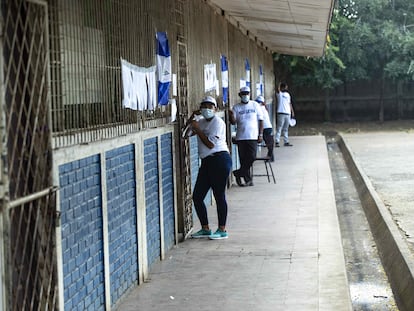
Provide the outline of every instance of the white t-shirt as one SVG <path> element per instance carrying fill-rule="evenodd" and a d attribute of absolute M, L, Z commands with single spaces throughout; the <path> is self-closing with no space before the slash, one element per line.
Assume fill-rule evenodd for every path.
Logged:
<path fill-rule="evenodd" d="M 236 121 L 237 129 L 236 136 L 236 140 L 257 140 L 259 134 L 258 121 L 263 119 L 263 115 L 262 110 L 259 104 L 255 101 L 250 101 L 246 104 L 242 103 L 235 104 L 232 110 L 233 110 L 233 114 Z"/>
<path fill-rule="evenodd" d="M 263 118 L 263 129 L 272 128 L 272 124 L 270 120 L 269 114 L 265 106 L 264 105 L 260 105 L 261 110 L 262 108 Z"/>
<path fill-rule="evenodd" d="M 198 142 L 198 149 L 199 157 L 202 159 L 216 152 L 225 151 L 229 151 L 226 141 L 226 126 L 224 121 L 219 117 L 215 116 L 211 121 L 207 121 L 207 120 L 203 118 L 199 120 L 198 124 L 200 129 L 208 138 L 214 145 L 213 149 L 208 148 L 201 140 L 199 136 L 197 136 Z"/>
<path fill-rule="evenodd" d="M 277 113 L 291 114 L 291 105 L 290 107 L 291 101 L 291 97 L 289 93 L 287 92 L 282 92 L 282 91 L 278 93 L 278 106 Z"/>

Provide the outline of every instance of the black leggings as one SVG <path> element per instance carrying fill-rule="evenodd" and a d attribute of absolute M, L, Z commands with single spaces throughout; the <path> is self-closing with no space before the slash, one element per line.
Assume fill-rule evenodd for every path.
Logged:
<path fill-rule="evenodd" d="M 202 226 L 209 224 L 208 219 L 207 210 L 204 201 L 205 197 L 210 189 L 211 187 L 217 205 L 218 225 L 221 226 L 225 226 L 227 218 L 227 205 L 225 193 L 227 182 L 232 166 L 232 161 L 228 152 L 223 152 L 216 155 L 207 157 L 202 159 L 193 193 L 193 201 L 196 212 Z"/>

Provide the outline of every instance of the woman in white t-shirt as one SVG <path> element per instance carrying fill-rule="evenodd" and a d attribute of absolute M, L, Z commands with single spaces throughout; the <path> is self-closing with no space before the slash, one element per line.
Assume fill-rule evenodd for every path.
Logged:
<path fill-rule="evenodd" d="M 198 143 L 198 152 L 201 162 L 193 193 L 193 200 L 195 209 L 202 228 L 191 236 L 194 238 L 226 239 L 228 235 L 226 228 L 227 212 L 228 208 L 225 193 L 227 182 L 232 166 L 232 162 L 226 140 L 226 123 L 219 117 L 215 116 L 215 112 L 217 105 L 216 101 L 212 96 L 207 96 L 202 101 L 200 105 L 200 110 L 194 111 L 190 119 L 192 135 L 197 135 Z M 207 210 L 204 201 L 207 194 L 211 188 L 216 202 L 218 221 L 218 228 L 213 235 L 209 225 Z M 202 115 L 203 117 L 195 121 L 195 115 Z"/>

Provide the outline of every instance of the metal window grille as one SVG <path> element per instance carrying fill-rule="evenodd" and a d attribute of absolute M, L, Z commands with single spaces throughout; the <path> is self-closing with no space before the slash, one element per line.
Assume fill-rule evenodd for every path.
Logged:
<path fill-rule="evenodd" d="M 31 1 L 16 0 L 5 2 L 2 8 L 4 32 L 3 42 L 4 72 L 4 96 L 6 156 L 5 166 L 8 180 L 8 188 L 2 201 L 3 234 L 6 263 L 6 278 L 7 310 L 57 310 L 55 231 L 56 212 L 54 190 L 50 187 L 51 179 L 51 132 L 49 120 L 48 72 L 49 68 L 48 49 L 48 22 L 47 3 L 41 0 Z"/>
<path fill-rule="evenodd" d="M 140 66 L 147 67 L 155 65 L 155 31 L 154 20 L 159 13 L 153 14 L 155 9 L 153 2 L 133 0 L 90 1 L 76 0 L 71 1 L 55 0 L 15 0 L 3 2 L 1 10 L 3 26 L 2 54 L 4 58 L 3 72 L 4 86 L 4 135 L 3 165 L 7 180 L 1 182 L 7 187 L 2 198 L 2 216 L 4 224 L 4 249 L 7 259 L 6 268 L 7 274 L 6 287 L 8 308 L 12 310 L 54 310 L 58 308 L 57 297 L 55 233 L 56 219 L 56 199 L 51 185 L 52 159 L 53 148 L 79 144 L 118 136 L 167 123 L 171 114 L 168 108 L 159 107 L 152 111 L 141 112 L 124 109 L 121 104 L 120 57 Z M 156 5 L 159 11 L 171 6 L 171 1 L 165 0 L 165 6 Z M 165 20 L 166 25 L 170 24 L 171 14 Z"/>
<path fill-rule="evenodd" d="M 149 13 L 149 4 L 145 1 L 127 0 L 109 1 L 91 0 L 87 1 L 79 0 L 68 1 L 56 0 L 50 2 L 50 46 L 52 115 L 54 136 L 53 147 L 84 143 L 117 136 L 147 128 L 167 124 L 170 120 L 170 107 L 158 107 L 154 110 L 136 111 L 122 108 L 122 93 L 120 57 L 141 67 L 154 66 L 156 61 L 155 40 L 156 28 L 152 17 Z"/>
<path fill-rule="evenodd" d="M 8 291 L 9 297 L 9 310 L 58 310 L 58 298 L 56 261 L 55 240 L 56 213 L 54 212 L 55 200 L 54 189 L 47 189 L 22 199 L 11 202 L 8 209 L 9 241 L 9 255 L 10 261 L 9 268 L 9 287 Z"/>

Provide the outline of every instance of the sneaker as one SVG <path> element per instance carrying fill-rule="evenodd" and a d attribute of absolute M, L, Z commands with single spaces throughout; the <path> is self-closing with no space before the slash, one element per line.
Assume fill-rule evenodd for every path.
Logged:
<path fill-rule="evenodd" d="M 209 239 L 215 240 L 222 239 L 226 239 L 228 238 L 228 234 L 227 231 L 222 231 L 219 229 L 217 229 L 215 233 L 209 236 Z"/>
<path fill-rule="evenodd" d="M 243 187 L 244 185 L 242 182 L 240 175 L 239 177 L 238 174 L 235 172 L 233 172 L 234 177 L 235 175 L 236 182 L 238 186 Z"/>
<path fill-rule="evenodd" d="M 280 147 L 280 145 L 277 141 L 275 144 L 276 147 Z"/>
<path fill-rule="evenodd" d="M 251 180 L 247 182 L 246 181 L 245 186 L 254 186 L 253 181 Z"/>
<path fill-rule="evenodd" d="M 285 145 L 283 146 L 289 146 L 287 147 L 294 146 L 288 142 L 283 144 Z"/>
<path fill-rule="evenodd" d="M 241 177 L 236 177 L 236 181 L 237 185 L 241 187 L 245 186 L 242 182 Z"/>
<path fill-rule="evenodd" d="M 209 230 L 202 229 L 197 232 L 191 235 L 192 238 L 208 238 L 212 235 L 212 231 L 210 230 Z"/>

